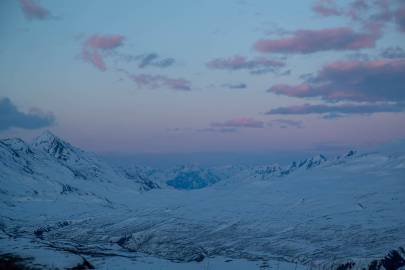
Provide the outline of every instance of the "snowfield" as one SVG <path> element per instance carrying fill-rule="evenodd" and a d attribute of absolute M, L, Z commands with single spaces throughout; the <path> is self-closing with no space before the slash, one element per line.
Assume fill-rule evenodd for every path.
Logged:
<path fill-rule="evenodd" d="M 167 170 L 160 170 L 137 166 L 124 168 L 114 167 L 58 138 L 48 131 L 30 144 L 18 139 L 0 140 L 0 253 L 2 257 L 13 256 L 23 259 L 22 264 L 47 269 L 195 269 L 351 269 L 397 269 L 405 265 L 405 196 L 405 149 L 402 145 L 368 153 L 349 152 L 341 157 L 326 157 L 322 155 L 295 162 L 285 167 L 274 164 L 263 166 L 200 168 L 196 166 L 182 166 Z"/>

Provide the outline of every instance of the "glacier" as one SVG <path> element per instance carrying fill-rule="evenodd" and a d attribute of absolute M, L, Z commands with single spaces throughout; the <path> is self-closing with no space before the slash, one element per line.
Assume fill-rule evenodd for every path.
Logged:
<path fill-rule="evenodd" d="M 299 161 L 293 161 L 287 167 L 276 164 L 240 166 L 233 165 L 204 168 L 192 164 L 165 169 L 151 168 L 137 164 L 130 166 L 112 165 L 93 154 L 80 149 L 46 131 L 31 143 L 18 139 L 0 139 L 0 256 L 3 262 L 9 260 L 26 267 L 46 269 L 288 269 L 403 269 L 405 264 L 405 144 L 363 152 L 349 151 L 341 156 L 327 157 L 322 154 Z"/>

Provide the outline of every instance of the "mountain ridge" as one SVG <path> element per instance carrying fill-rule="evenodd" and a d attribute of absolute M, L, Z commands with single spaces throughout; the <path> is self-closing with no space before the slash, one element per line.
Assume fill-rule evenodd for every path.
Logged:
<path fill-rule="evenodd" d="M 61 147 L 54 143 L 54 138 L 46 138 L 34 147 L 18 139 L 0 141 L 0 254 L 9 252 L 41 260 L 41 254 L 49 254 L 45 262 L 37 263 L 47 269 L 54 265 L 53 255 L 62 256 L 60 269 L 73 268 L 72 261 L 83 258 L 103 269 L 112 262 L 121 263 L 124 257 L 132 266 L 144 258 L 185 263 L 185 267 L 218 259 L 251 261 L 272 264 L 275 268 L 281 259 L 292 270 L 297 262 L 300 270 L 310 267 L 334 269 L 340 264 L 331 264 L 331 258 L 342 264 L 352 262 L 358 267 L 366 267 L 374 261 L 381 266 L 385 255 L 405 244 L 405 218 L 401 214 L 405 205 L 405 155 L 391 155 L 385 152 L 364 154 L 350 151 L 340 157 L 332 158 L 317 156 L 284 167 L 272 164 L 253 166 L 227 166 L 202 170 L 197 166 L 180 166 L 171 171 L 161 171 L 140 166 L 117 168 L 98 160 L 96 156 L 65 144 L 61 153 L 72 150 L 65 159 L 50 146 Z M 193 172 L 205 182 L 211 173 L 220 177 L 220 181 L 195 189 L 176 189 L 166 184 L 167 180 Z"/>

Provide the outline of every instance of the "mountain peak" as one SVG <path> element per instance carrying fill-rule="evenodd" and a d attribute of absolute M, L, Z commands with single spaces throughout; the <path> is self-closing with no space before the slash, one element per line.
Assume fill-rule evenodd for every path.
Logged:
<path fill-rule="evenodd" d="M 50 154 L 59 159 L 67 159 L 67 156 L 71 155 L 70 154 L 70 152 L 74 152 L 74 147 L 72 146 L 68 143 L 58 137 L 51 132 L 47 130 L 35 139 L 34 140 L 31 144 L 32 148 L 39 149 L 49 153 Z"/>
<path fill-rule="evenodd" d="M 302 161 L 298 164 L 298 167 L 304 167 L 307 169 L 309 169 L 318 166 L 327 161 L 327 159 L 324 155 L 320 154 L 318 155 L 317 155 L 308 159 L 306 159 Z"/>
<path fill-rule="evenodd" d="M 35 138 L 32 144 L 35 145 L 37 145 L 47 143 L 51 143 L 55 140 L 61 140 L 58 137 L 48 130 L 47 130 L 42 133 L 42 134 Z"/>

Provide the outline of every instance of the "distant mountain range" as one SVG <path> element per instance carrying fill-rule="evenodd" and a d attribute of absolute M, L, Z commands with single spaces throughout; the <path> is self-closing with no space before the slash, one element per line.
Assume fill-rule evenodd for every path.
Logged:
<path fill-rule="evenodd" d="M 135 265 L 157 265 L 146 269 L 161 269 L 156 260 L 166 260 L 183 263 L 186 270 L 208 262 L 218 263 L 218 258 L 223 258 L 222 262 L 232 260 L 245 260 L 256 263 L 254 267 L 268 269 L 272 263 L 283 261 L 285 268 L 294 268 L 323 267 L 344 270 L 352 268 L 389 269 L 404 265 L 405 227 L 405 148 L 397 145 L 395 154 L 388 152 L 358 153 L 352 150 L 341 156 L 330 158 L 320 155 L 282 166 L 275 164 L 248 166 L 221 166 L 205 168 L 194 165 L 185 165 L 167 169 L 157 169 L 138 165 L 128 166 L 113 166 L 94 155 L 73 146 L 47 131 L 29 144 L 18 138 L 0 140 L 0 259 L 6 256 L 20 256 L 26 264 L 40 268 L 59 269 L 94 266 L 103 269 L 109 264 L 114 264 L 116 269 L 131 269 Z M 177 269 L 176 263 L 164 269 Z"/>

